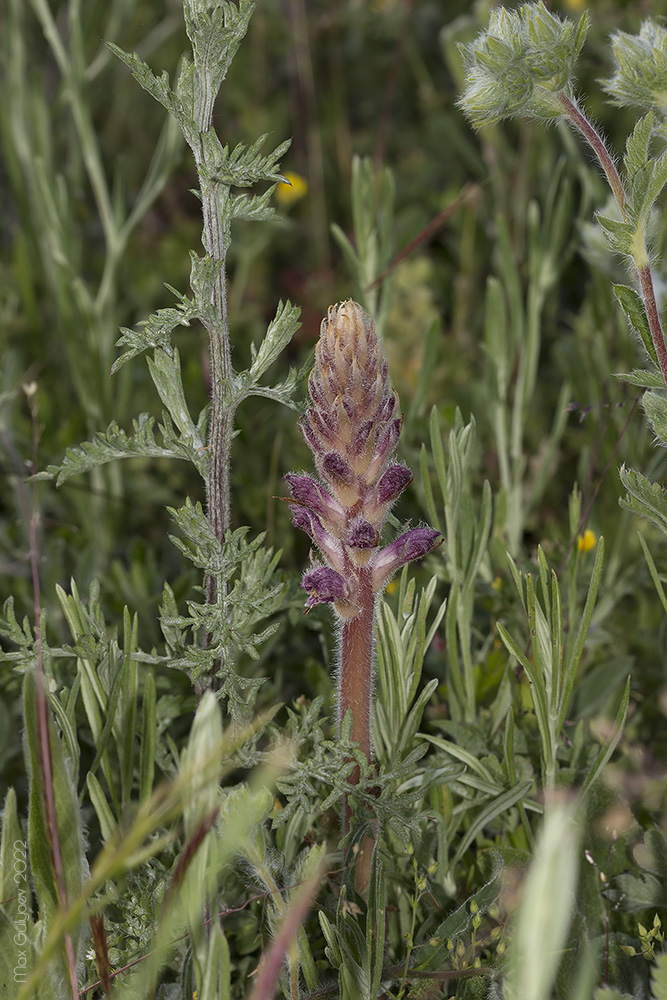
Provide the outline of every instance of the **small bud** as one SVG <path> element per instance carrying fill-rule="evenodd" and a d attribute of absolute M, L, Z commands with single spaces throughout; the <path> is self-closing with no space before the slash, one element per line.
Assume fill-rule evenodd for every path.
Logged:
<path fill-rule="evenodd" d="M 303 588 L 309 592 L 309 596 L 306 602 L 306 609 L 309 610 L 318 604 L 344 600 L 348 597 L 349 591 L 344 579 L 341 575 L 332 569 L 323 566 L 312 569 L 305 573 L 301 584 Z"/>
<path fill-rule="evenodd" d="M 439 531 L 429 528 L 415 528 L 405 533 L 383 549 L 375 556 L 372 563 L 373 573 L 373 590 L 377 593 L 383 588 L 398 568 L 415 559 L 422 557 L 442 542 L 442 537 Z"/>
<path fill-rule="evenodd" d="M 341 503 L 348 508 L 352 507 L 359 501 L 360 495 L 356 476 L 353 469 L 347 460 L 337 453 L 332 451 L 325 454 L 321 462 L 321 471 L 323 476 L 327 481 Z"/>
<path fill-rule="evenodd" d="M 319 516 L 337 527 L 342 526 L 345 522 L 345 508 L 323 487 L 313 478 L 304 474 L 288 474 L 284 477 L 290 487 L 295 502 L 309 508 Z"/>
<path fill-rule="evenodd" d="M 619 31 L 611 37 L 613 54 L 616 65 L 615 74 L 608 80 L 602 82 L 603 87 L 618 106 L 637 106 L 645 110 L 656 110 L 664 119 L 665 111 L 665 95 L 667 91 L 667 30 L 655 21 L 648 19 L 642 23 L 638 36 Z"/>
<path fill-rule="evenodd" d="M 413 477 L 411 472 L 406 466 L 396 465 L 391 465 L 384 473 L 378 482 L 376 488 L 376 493 L 377 503 L 381 505 L 390 504 L 394 502 L 412 481 Z"/>
<path fill-rule="evenodd" d="M 326 530 L 317 516 L 306 508 L 294 504 L 291 509 L 293 525 L 302 530 L 314 540 L 331 566 L 338 571 L 342 570 L 344 562 L 342 544 Z"/>

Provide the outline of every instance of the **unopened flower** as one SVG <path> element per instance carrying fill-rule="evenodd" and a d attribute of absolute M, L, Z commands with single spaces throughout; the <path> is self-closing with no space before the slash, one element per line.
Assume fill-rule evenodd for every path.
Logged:
<path fill-rule="evenodd" d="M 644 109 L 657 111 L 663 119 L 667 116 L 667 30 L 655 21 L 648 19 L 642 23 L 638 36 L 619 31 L 613 34 L 611 41 L 615 64 L 615 74 L 608 80 L 603 82 L 603 87 L 618 106 L 637 106 Z"/>
<path fill-rule="evenodd" d="M 540 3 L 525 3 L 515 11 L 499 7 L 491 11 L 488 29 L 472 43 L 460 46 L 466 71 L 465 90 L 458 104 L 476 128 L 490 126 L 506 118 L 528 115 L 546 121 L 561 117 L 565 112 L 560 102 L 560 94 L 571 91 L 573 68 L 584 42 L 588 24 L 587 14 L 583 15 L 576 26 L 567 19 L 562 20 Z"/>
<path fill-rule="evenodd" d="M 306 603 L 307 610 L 320 603 L 328 603 L 347 599 L 348 589 L 344 579 L 340 574 L 327 567 L 316 567 L 305 574 L 302 581 L 302 587 L 310 593 Z"/>
<path fill-rule="evenodd" d="M 398 568 L 415 559 L 420 558 L 442 542 L 441 532 L 425 527 L 410 530 L 402 535 L 380 552 L 373 562 L 373 590 L 377 591 L 383 588 Z"/>

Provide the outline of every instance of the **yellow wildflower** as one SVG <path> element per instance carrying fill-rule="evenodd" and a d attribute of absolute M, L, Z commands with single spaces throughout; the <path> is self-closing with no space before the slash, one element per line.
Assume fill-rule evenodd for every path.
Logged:
<path fill-rule="evenodd" d="M 596 544 L 596 537 L 591 529 L 586 529 L 584 533 L 578 537 L 578 550 L 581 552 L 587 552 L 592 550 Z"/>
<path fill-rule="evenodd" d="M 289 207 L 298 201 L 308 193 L 308 183 L 306 179 L 297 173 L 293 172 L 285 172 L 283 176 L 290 182 L 288 183 L 281 182 L 277 184 L 276 193 L 276 199 L 280 207 L 284 209 Z"/>

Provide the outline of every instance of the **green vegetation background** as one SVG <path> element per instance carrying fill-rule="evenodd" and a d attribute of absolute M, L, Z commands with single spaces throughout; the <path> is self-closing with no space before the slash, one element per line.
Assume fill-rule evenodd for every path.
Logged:
<path fill-rule="evenodd" d="M 627 674 L 632 676 L 631 712 L 589 840 L 599 865 L 607 866 L 612 827 L 625 837 L 609 878 L 636 867 L 632 851 L 652 827 L 666 828 L 667 630 L 636 532 L 648 537 L 659 571 L 667 566 L 667 550 L 652 527 L 620 509 L 617 469 L 624 462 L 664 483 L 667 469 L 664 450 L 654 448 L 634 389 L 611 375 L 636 366 L 639 351 L 613 298 L 609 278 L 624 280 L 623 267 L 603 250 L 590 222 L 607 195 L 587 154 L 570 134 L 522 122 L 474 136 L 455 106 L 462 78 L 456 42 L 470 40 L 486 21 L 485 4 L 396 0 L 260 2 L 220 95 L 214 123 L 224 142 L 253 141 L 260 132 L 294 140 L 281 168 L 304 179 L 282 203 L 283 223 L 236 227 L 229 264 L 231 325 L 235 357 L 244 362 L 281 296 L 302 307 L 302 327 L 280 365 L 303 364 L 314 346 L 321 319 L 330 303 L 359 294 L 329 227 L 334 223 L 351 233 L 350 189 L 353 153 L 390 167 L 397 185 L 392 259 L 451 204 L 454 209 L 392 268 L 383 333 L 406 420 L 403 455 L 412 463 L 429 434 L 429 411 L 435 404 L 443 428 L 454 427 L 456 409 L 478 421 L 472 490 L 499 484 L 488 353 L 484 345 L 486 279 L 504 272 L 503 255 L 512 254 L 524 287 L 531 273 L 530 204 L 545 208 L 560 170 L 557 198 L 569 198 L 569 220 L 554 274 L 546 281 L 537 387 L 525 420 L 526 493 L 537 476 L 546 476 L 545 489 L 527 514 L 515 556 L 522 569 L 533 569 L 538 544 L 557 569 L 573 544 L 568 498 L 578 483 L 587 527 L 607 540 L 601 616 L 574 693 L 573 722 L 584 719 L 598 736 L 616 713 Z M 102 321 L 88 314 L 79 287 L 98 288 L 104 266 L 102 233 L 59 72 L 28 3 L 21 14 L 24 51 L 18 76 L 17 52 L 4 51 L 0 122 L 0 598 L 14 595 L 19 617 L 33 613 L 29 529 L 34 494 L 25 476 L 61 460 L 65 450 L 115 421 L 128 430 L 134 415 L 161 410 L 145 365 L 134 361 L 109 380 L 117 330 L 174 301 L 165 284 L 187 288 L 190 248 L 199 248 L 201 223 L 194 168 L 182 145 L 174 144 L 171 171 L 158 197 L 141 219 L 125 247 Z M 136 459 L 64 484 L 39 483 L 39 571 L 52 643 L 69 638 L 54 588 L 74 578 L 82 594 L 96 578 L 108 622 L 120 622 L 124 605 L 137 612 L 143 647 L 158 644 L 157 606 L 166 579 L 181 600 L 199 582 L 169 541 L 166 505 L 202 497 L 199 483 L 185 464 Z M 283 551 L 280 566 L 295 592 L 287 620 L 255 669 L 267 677 L 258 707 L 330 695 L 332 650 L 326 610 L 302 619 L 296 587 L 309 552 L 279 500 L 284 472 L 310 465 L 292 411 L 256 398 L 240 410 L 233 459 L 234 526 L 247 525 Z M 82 4 L 79 23 L 93 70 L 87 85 L 94 126 L 118 204 L 132 204 L 153 156 L 165 115 L 99 41 L 112 23 L 114 42 L 173 73 L 186 46 L 180 2 L 115 2 Z M 592 27 L 578 79 L 591 109 L 618 151 L 634 123 L 632 115 L 605 105 L 595 80 L 608 72 L 608 36 L 614 30 L 638 31 L 642 16 L 663 14 L 660 4 L 612 3 L 591 2 Z M 496 620 L 524 628 L 508 568 L 498 557 L 495 576 L 476 595 L 474 630 L 489 640 L 476 673 L 479 716 L 492 710 L 508 659 L 495 635 Z M 0 676 L 0 799 L 14 785 L 25 814 L 27 787 L 21 742 L 20 678 L 4 664 Z M 195 699 L 185 677 L 166 670 L 156 676 L 160 723 L 179 747 L 189 731 Z M 197 412 L 207 400 L 206 337 L 195 325 L 177 334 L 188 397 Z M 448 718 L 443 638 L 439 635 L 426 658 L 426 675 L 440 683 L 426 713 L 426 726 Z M 649 923 L 665 904 L 624 906 L 620 889 L 610 902 L 622 941 L 636 941 L 634 910 Z M 482 883 L 471 851 L 455 894 L 462 901 Z M 437 327 L 437 357 L 425 384 L 422 373 L 426 332 Z M 427 517 L 417 488 L 401 503 L 400 520 Z M 523 846 L 500 821 L 486 834 L 489 844 Z M 562 434 L 554 438 L 564 382 L 570 386 Z M 64 33 L 70 4 L 58 1 L 51 6 Z M 553 4 L 561 14 L 579 15 L 578 3 Z M 498 517 L 493 541 L 499 553 L 506 539 Z M 665 217 L 656 221 L 656 245 L 665 245 Z M 530 709 L 517 675 L 518 708 Z M 33 160 L 30 171 L 22 158 L 21 134 Z M 48 191 L 61 215 L 47 218 Z M 581 552 L 583 572 L 590 572 L 593 555 Z M 54 230 L 69 254 L 63 263 Z M 601 921 L 610 899 L 600 895 Z"/>

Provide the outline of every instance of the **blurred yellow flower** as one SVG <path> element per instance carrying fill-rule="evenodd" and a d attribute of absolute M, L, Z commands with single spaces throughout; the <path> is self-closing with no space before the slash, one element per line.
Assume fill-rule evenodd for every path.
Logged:
<path fill-rule="evenodd" d="M 573 12 L 579 12 L 584 10 L 588 5 L 588 0 L 563 0 L 563 5 L 568 11 Z"/>
<path fill-rule="evenodd" d="M 287 208 L 298 201 L 308 193 L 308 183 L 306 179 L 297 173 L 288 171 L 283 174 L 290 184 L 281 182 L 277 184 L 276 193 L 276 200 L 281 208 Z"/>
<path fill-rule="evenodd" d="M 592 530 L 586 529 L 584 533 L 578 537 L 578 550 L 581 552 L 587 552 L 593 549 L 596 544 L 596 538 Z"/>

